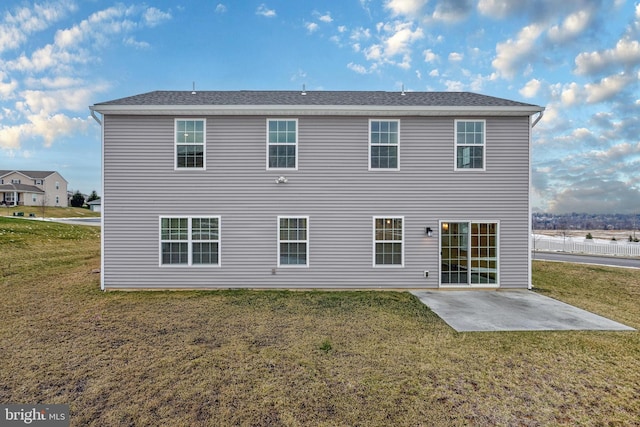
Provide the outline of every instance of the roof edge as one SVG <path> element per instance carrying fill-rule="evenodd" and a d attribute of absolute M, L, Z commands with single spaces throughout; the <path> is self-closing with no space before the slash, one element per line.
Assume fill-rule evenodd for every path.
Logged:
<path fill-rule="evenodd" d="M 383 116 L 395 116 L 408 115 L 421 116 L 478 115 L 489 116 L 493 115 L 508 116 L 532 115 L 544 111 L 544 107 L 532 105 L 506 106 L 373 106 L 351 105 L 297 105 L 293 106 L 275 105 L 133 105 L 112 105 L 98 104 L 89 107 L 92 111 L 96 111 L 102 114 L 129 115 L 268 115 L 272 114 L 287 115 L 337 115 L 366 116 L 370 115 Z"/>

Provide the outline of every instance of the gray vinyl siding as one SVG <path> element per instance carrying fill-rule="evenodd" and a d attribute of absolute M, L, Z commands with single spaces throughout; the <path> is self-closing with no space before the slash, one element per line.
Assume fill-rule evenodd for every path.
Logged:
<path fill-rule="evenodd" d="M 298 171 L 266 170 L 266 116 L 206 116 L 206 170 L 174 170 L 174 116 L 104 115 L 103 273 L 105 289 L 202 288 L 437 288 L 439 281 L 439 220 L 474 220 L 499 221 L 499 281 L 502 288 L 527 288 L 530 273 L 528 263 L 529 117 L 480 117 L 486 120 L 486 171 L 454 171 L 454 117 L 400 117 L 400 171 L 368 171 L 368 117 L 298 116 L 298 164 Z M 170 216 L 221 216 L 220 267 L 159 266 L 159 217 Z M 309 268 L 277 267 L 277 216 L 309 216 Z M 404 216 L 404 267 L 373 267 L 373 216 Z M 274 183 L 280 174 L 288 178 L 287 184 Z M 425 227 L 433 228 L 433 238 L 425 237 Z M 430 270 L 429 278 L 424 277 L 424 270 Z"/>

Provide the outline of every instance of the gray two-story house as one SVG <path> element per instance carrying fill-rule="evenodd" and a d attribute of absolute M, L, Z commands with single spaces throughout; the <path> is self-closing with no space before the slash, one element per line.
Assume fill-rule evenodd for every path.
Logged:
<path fill-rule="evenodd" d="M 157 91 L 92 105 L 91 112 L 102 125 L 103 152 L 102 245 L 102 289 L 314 288 L 323 289 L 529 288 L 532 280 L 529 242 L 531 134 L 544 109 L 535 105 L 471 93 L 436 92 L 260 91 Z"/>

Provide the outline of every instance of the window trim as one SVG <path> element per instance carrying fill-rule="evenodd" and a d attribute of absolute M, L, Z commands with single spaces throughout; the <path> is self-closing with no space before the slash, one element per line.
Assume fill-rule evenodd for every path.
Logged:
<path fill-rule="evenodd" d="M 279 215 L 277 218 L 277 267 L 288 268 L 310 268 L 310 223 L 309 216 L 301 215 Z M 306 240 L 280 240 L 280 219 L 306 219 Z M 281 243 L 294 243 L 294 242 L 306 244 L 306 264 L 281 264 L 280 259 L 281 254 L 280 251 L 280 247 Z"/>
<path fill-rule="evenodd" d="M 370 118 L 368 121 L 368 171 L 383 171 L 387 172 L 400 170 L 400 162 L 401 158 L 400 154 L 401 138 L 401 119 L 383 118 Z M 372 151 L 371 128 L 373 122 L 396 122 L 398 130 L 397 131 L 397 137 L 398 139 L 397 144 L 374 144 L 380 146 L 393 146 L 397 147 L 397 168 L 373 168 L 371 160 Z"/>
<path fill-rule="evenodd" d="M 377 215 L 372 217 L 372 264 L 374 268 L 404 268 L 405 264 L 405 236 L 406 224 L 404 216 L 392 215 Z M 385 220 L 388 219 L 395 220 L 399 219 L 402 220 L 402 238 L 400 241 L 394 240 L 376 240 L 376 220 L 379 219 Z M 401 264 L 376 264 L 376 243 L 392 242 L 401 244 Z"/>
<path fill-rule="evenodd" d="M 487 132 L 486 119 L 455 119 L 453 128 L 454 138 L 454 171 L 471 172 L 477 172 L 486 171 L 487 157 L 486 159 Z M 457 127 L 459 122 L 479 122 L 483 123 L 483 140 L 482 144 L 458 144 L 458 136 Z M 476 147 L 481 146 L 482 148 L 482 162 L 483 160 L 482 168 L 458 168 L 458 146 Z"/>
<path fill-rule="evenodd" d="M 207 136 L 207 118 L 194 118 L 182 117 L 180 118 L 174 118 L 173 137 L 174 153 L 173 166 L 175 171 L 201 171 L 206 170 L 207 148 L 206 138 Z M 197 145 L 201 143 L 178 143 L 177 138 L 177 125 L 179 121 L 199 121 L 203 122 L 203 140 L 202 144 L 203 150 L 203 163 L 202 167 L 178 167 L 177 157 L 178 153 L 178 146 Z"/>
<path fill-rule="evenodd" d="M 495 283 L 471 283 L 470 276 L 466 284 L 460 283 L 442 283 L 442 274 L 441 267 L 438 276 L 438 286 L 441 288 L 462 288 L 466 289 L 473 288 L 499 288 L 501 277 L 501 254 L 500 245 L 501 224 L 500 220 L 490 220 L 478 219 L 474 220 L 466 219 L 445 219 L 439 221 L 438 235 L 439 241 L 438 245 L 439 261 L 439 265 L 442 266 L 443 258 L 443 254 L 442 237 L 441 232 L 443 223 L 467 223 L 469 227 L 467 237 L 469 244 L 469 251 L 471 252 L 471 224 L 496 224 L 496 272 L 496 279 Z M 468 261 L 471 261 L 472 257 L 468 256 Z"/>
<path fill-rule="evenodd" d="M 191 267 L 198 268 L 221 268 L 222 240 L 222 223 L 220 215 L 160 215 L 158 218 L 158 259 L 159 267 L 164 268 L 187 268 Z M 187 219 L 187 240 L 172 240 L 175 242 L 187 242 L 187 264 L 164 264 L 162 261 L 162 244 L 170 240 L 162 240 L 162 219 Z M 218 240 L 193 240 L 192 235 L 192 219 L 217 219 L 218 223 Z M 216 242 L 218 245 L 217 264 L 193 264 L 193 242 Z"/>
<path fill-rule="evenodd" d="M 298 118 L 277 118 L 266 118 L 266 135 L 265 139 L 266 143 L 266 170 L 279 171 L 298 171 L 299 153 L 299 122 Z M 269 153 L 269 149 L 271 145 L 293 145 L 295 148 L 295 167 L 291 168 L 286 168 L 270 167 L 269 164 L 270 157 Z M 295 138 L 295 143 L 270 143 L 269 138 L 269 124 L 273 121 L 277 122 L 282 121 L 294 121 L 296 125 Z"/>

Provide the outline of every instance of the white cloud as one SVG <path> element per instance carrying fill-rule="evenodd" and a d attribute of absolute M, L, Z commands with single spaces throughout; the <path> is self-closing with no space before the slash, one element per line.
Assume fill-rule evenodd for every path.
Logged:
<path fill-rule="evenodd" d="M 5 81 L 6 75 L 4 72 L 0 71 L 0 99 L 9 99 L 13 98 L 15 90 L 17 89 L 18 85 L 17 81 L 13 80 L 14 79 L 9 79 L 9 81 Z"/>
<path fill-rule="evenodd" d="M 168 12 L 164 12 L 154 7 L 148 7 L 143 14 L 143 22 L 150 27 L 154 27 L 172 18 L 171 14 Z"/>
<path fill-rule="evenodd" d="M 326 14 L 318 16 L 318 19 L 323 22 L 327 23 L 331 23 L 333 20 L 329 12 L 326 13 Z"/>
<path fill-rule="evenodd" d="M 582 87 L 576 83 L 572 82 L 563 89 L 560 96 L 561 101 L 564 106 L 569 106 L 574 105 L 580 103 L 584 101 L 584 91 Z"/>
<path fill-rule="evenodd" d="M 275 17 L 276 17 L 276 11 L 273 9 L 268 9 L 268 7 L 263 3 L 257 9 L 255 14 L 259 15 L 270 18 Z"/>
<path fill-rule="evenodd" d="M 378 61 L 382 59 L 383 55 L 383 50 L 381 45 L 372 45 L 364 50 L 365 58 L 368 60 L 374 61 Z"/>
<path fill-rule="evenodd" d="M 519 2 L 511 0 L 479 0 L 477 7 L 477 9 L 480 13 L 484 15 L 498 18 L 502 18 L 511 14 L 520 7 Z"/>
<path fill-rule="evenodd" d="M 27 40 L 28 36 L 33 33 L 44 30 L 54 23 L 65 17 L 68 13 L 77 9 L 77 6 L 71 1 L 65 0 L 43 4 L 36 4 L 31 7 L 16 8 L 12 11 L 6 12 L 0 24 L 0 52 L 18 47 Z"/>
<path fill-rule="evenodd" d="M 544 29 L 541 25 L 535 24 L 531 24 L 522 29 L 515 40 L 510 39 L 505 42 L 497 44 L 496 48 L 497 56 L 492 62 L 493 67 L 502 75 L 508 78 L 514 77 L 519 68 L 525 63 L 531 60 L 534 53 L 536 40 L 540 37 Z"/>
<path fill-rule="evenodd" d="M 368 74 L 369 72 L 366 67 L 363 66 L 359 64 L 356 64 L 352 62 L 351 61 L 348 65 L 347 63 L 347 68 L 359 74 Z"/>
<path fill-rule="evenodd" d="M 610 100 L 621 92 L 630 84 L 636 80 L 635 77 L 620 73 L 620 74 L 609 76 L 601 79 L 599 83 L 589 84 L 585 84 L 585 89 L 587 98 L 586 99 L 588 103 L 596 103 Z"/>
<path fill-rule="evenodd" d="M 424 61 L 430 63 L 438 61 L 439 59 L 438 55 L 434 53 L 431 49 L 427 49 L 423 51 L 424 59 Z"/>
<path fill-rule="evenodd" d="M 422 28 L 414 28 L 413 22 L 403 22 L 397 21 L 390 23 L 380 23 L 376 25 L 378 33 L 377 42 L 361 50 L 367 60 L 381 64 L 392 64 L 404 69 L 411 68 L 412 46 L 417 40 L 424 38 L 424 34 Z M 361 37 L 370 33 L 366 32 L 359 32 L 355 34 L 352 34 L 352 38 L 357 35 Z"/>
<path fill-rule="evenodd" d="M 461 81 L 457 81 L 448 80 L 444 82 L 446 87 L 446 90 L 450 92 L 459 92 L 464 91 L 464 85 Z"/>
<path fill-rule="evenodd" d="M 434 77 L 438 77 L 440 74 L 438 69 L 434 69 L 430 71 L 429 76 Z"/>
<path fill-rule="evenodd" d="M 385 41 L 385 55 L 389 56 L 393 56 L 397 54 L 407 52 L 411 43 L 424 37 L 422 29 L 418 28 L 414 30 L 411 29 L 412 25 L 411 23 L 401 23 L 395 25 L 393 29 L 393 34 Z"/>
<path fill-rule="evenodd" d="M 123 38 L 123 43 L 128 46 L 131 46 L 137 49 L 147 49 L 151 46 L 148 42 L 135 40 L 137 39 L 131 36 Z"/>
<path fill-rule="evenodd" d="M 464 55 L 461 53 L 455 52 L 451 52 L 448 57 L 448 60 L 451 62 L 459 62 L 463 60 L 464 59 Z"/>
<path fill-rule="evenodd" d="M 420 80 L 422 79 L 422 75 L 420 71 L 421 70 L 415 70 L 416 77 Z"/>
<path fill-rule="evenodd" d="M 548 36 L 551 41 L 556 43 L 560 43 L 574 38 L 587 29 L 592 20 L 594 11 L 587 9 L 583 9 L 569 15 L 560 26 L 554 26 L 548 30 Z"/>
<path fill-rule="evenodd" d="M 525 85 L 519 92 L 523 97 L 527 98 L 531 98 L 535 97 L 538 93 L 541 87 L 541 83 L 539 80 L 535 79 L 530 79 Z"/>
<path fill-rule="evenodd" d="M 355 29 L 351 31 L 350 39 L 354 41 L 359 41 L 366 40 L 371 38 L 371 33 L 369 29 L 360 27 Z"/>
<path fill-rule="evenodd" d="M 33 134 L 43 138 L 45 147 L 50 147 L 58 137 L 84 131 L 87 129 L 89 124 L 88 119 L 83 119 L 75 117 L 69 117 L 63 114 L 56 114 L 52 116 L 36 115 L 29 117 L 32 125 L 30 130 Z"/>
<path fill-rule="evenodd" d="M 580 75 L 593 74 L 609 69 L 616 66 L 634 66 L 640 64 L 640 42 L 637 40 L 632 40 L 628 38 L 624 38 L 617 42 L 615 48 L 605 50 L 581 53 L 576 57 L 575 62 L 576 65 L 575 72 Z"/>
<path fill-rule="evenodd" d="M 227 6 L 221 3 L 217 5 L 215 9 L 215 13 L 221 14 L 226 12 L 227 10 Z"/>
<path fill-rule="evenodd" d="M 69 27 L 52 32 L 51 42 L 33 46 L 12 57 L 5 53 L 0 60 L 0 100 L 13 100 L 12 104 L 1 105 L 3 113 L 0 125 L 0 149 L 18 151 L 25 142 L 40 139 L 47 147 L 64 137 L 85 131 L 94 123 L 86 117 L 87 106 L 94 101 L 96 94 L 103 92 L 108 88 L 108 84 L 95 78 L 90 81 L 83 79 L 89 73 L 85 65 L 99 62 L 101 50 L 105 45 L 114 41 L 121 41 L 125 46 L 148 47 L 148 43 L 137 40 L 132 32 L 145 28 L 154 27 L 172 17 L 159 9 L 136 6 L 127 7 L 119 4 L 91 14 L 85 19 Z M 53 9 L 48 14 L 41 6 L 35 5 L 32 12 L 21 10 L 19 14 L 5 15 L 0 23 L 0 33 L 12 25 L 22 25 L 22 31 L 43 29 L 43 23 L 50 22 L 58 16 Z M 63 5 L 69 10 L 75 9 L 71 2 L 62 1 L 51 4 L 59 8 Z M 80 117 L 76 117 L 77 113 L 82 113 Z"/>
<path fill-rule="evenodd" d="M 464 20 L 472 9 L 472 2 L 468 0 L 450 0 L 445 2 L 441 2 L 437 4 L 431 18 L 437 21 L 441 21 L 447 23 L 454 23 Z"/>
<path fill-rule="evenodd" d="M 318 30 L 319 27 L 317 23 L 313 22 L 309 23 L 308 22 L 305 26 L 310 34 Z"/>
<path fill-rule="evenodd" d="M 391 11 L 392 15 L 395 16 L 403 15 L 408 16 L 414 16 L 418 14 L 427 3 L 428 0 L 387 0 L 385 4 L 385 8 Z"/>

